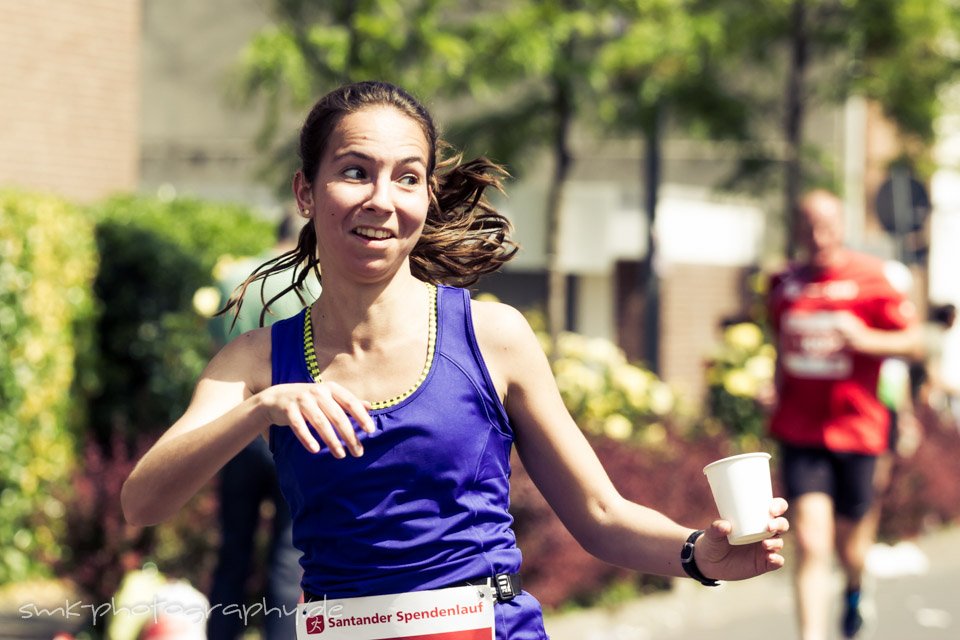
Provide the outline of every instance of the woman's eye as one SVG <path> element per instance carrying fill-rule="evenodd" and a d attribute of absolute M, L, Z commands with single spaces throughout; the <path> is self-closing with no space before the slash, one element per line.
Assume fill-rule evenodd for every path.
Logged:
<path fill-rule="evenodd" d="M 414 174 L 406 174 L 399 179 L 400 183 L 407 186 L 414 186 L 420 183 L 420 177 Z"/>
<path fill-rule="evenodd" d="M 353 179 L 357 180 L 362 179 L 366 176 L 363 170 L 357 167 L 351 167 L 346 169 L 342 174 L 349 179 Z"/>

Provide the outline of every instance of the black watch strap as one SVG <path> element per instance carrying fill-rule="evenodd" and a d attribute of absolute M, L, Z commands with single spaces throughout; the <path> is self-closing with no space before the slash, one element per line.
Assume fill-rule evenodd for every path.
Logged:
<path fill-rule="evenodd" d="M 706 532 L 703 530 L 696 530 L 687 539 L 682 548 L 680 553 L 681 565 L 684 570 L 690 577 L 706 586 L 719 586 L 720 583 L 716 580 L 708 578 L 702 573 L 696 563 L 695 554 L 695 543 L 698 538 Z"/>

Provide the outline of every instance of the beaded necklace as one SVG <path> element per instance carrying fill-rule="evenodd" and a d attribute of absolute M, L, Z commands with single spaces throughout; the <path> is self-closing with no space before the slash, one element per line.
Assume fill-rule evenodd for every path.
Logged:
<path fill-rule="evenodd" d="M 431 368 L 435 350 L 437 331 L 437 287 L 429 283 L 425 283 L 428 289 L 429 304 L 428 335 L 428 340 L 426 360 L 423 368 L 417 380 L 412 387 L 405 392 L 388 400 L 373 402 L 371 408 L 375 410 L 387 408 L 403 401 L 415 392 L 425 380 Z M 308 371 L 314 382 L 321 382 L 321 376 L 314 345 L 311 317 L 311 310 L 309 307 L 304 315 L 304 326 L 303 330 L 304 344 L 304 353 Z"/>

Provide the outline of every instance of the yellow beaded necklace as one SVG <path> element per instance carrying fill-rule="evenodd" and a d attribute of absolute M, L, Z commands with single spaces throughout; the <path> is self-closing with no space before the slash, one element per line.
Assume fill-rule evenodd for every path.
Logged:
<path fill-rule="evenodd" d="M 372 410 L 383 409 L 398 404 L 414 393 L 425 380 L 431 368 L 435 350 L 437 331 L 437 287 L 429 283 L 425 283 L 428 289 L 429 303 L 428 340 L 426 362 L 415 384 L 407 391 L 386 401 L 379 401 L 372 403 Z M 311 309 L 308 308 L 304 315 L 304 326 L 303 331 L 304 343 L 303 348 L 308 371 L 314 382 L 321 382 L 321 376 L 314 345 L 311 317 Z"/>

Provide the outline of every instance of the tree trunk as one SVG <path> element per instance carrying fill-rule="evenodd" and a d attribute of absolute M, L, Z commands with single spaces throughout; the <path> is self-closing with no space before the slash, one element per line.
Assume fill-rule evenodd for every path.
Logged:
<path fill-rule="evenodd" d="M 546 206 L 546 252 L 548 279 L 547 302 L 547 319 L 551 345 L 551 360 L 556 359 L 559 334 L 566 329 L 566 316 L 567 300 L 566 275 L 560 262 L 560 243 L 562 235 L 562 226 L 561 215 L 564 189 L 572 161 L 572 157 L 569 148 L 569 131 L 573 117 L 572 91 L 568 81 L 562 78 L 555 78 L 553 84 L 555 113 L 556 117 L 553 142 L 554 172 L 548 190 Z"/>
<path fill-rule="evenodd" d="M 655 231 L 656 214 L 661 178 L 662 148 L 661 132 L 662 120 L 662 107 L 657 103 L 652 109 L 648 123 L 644 126 L 645 142 L 644 182 L 645 186 L 645 213 L 647 217 L 647 254 L 640 262 L 638 281 L 643 302 L 643 357 L 648 367 L 655 373 L 660 374 L 660 290 L 659 275 L 656 268 L 657 252 L 657 243 Z"/>
<path fill-rule="evenodd" d="M 805 76 L 808 59 L 808 36 L 806 22 L 806 9 L 805 0 L 795 0 L 792 7 L 790 32 L 791 52 L 785 100 L 786 104 L 785 130 L 786 144 L 784 199 L 784 206 L 787 256 L 791 258 L 795 256 L 796 250 L 795 236 L 796 212 L 796 204 L 800 196 L 803 182 L 802 163 L 803 123 L 805 107 Z"/>

